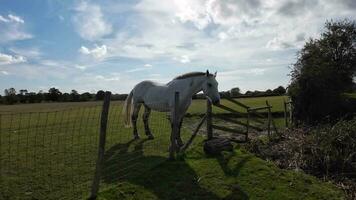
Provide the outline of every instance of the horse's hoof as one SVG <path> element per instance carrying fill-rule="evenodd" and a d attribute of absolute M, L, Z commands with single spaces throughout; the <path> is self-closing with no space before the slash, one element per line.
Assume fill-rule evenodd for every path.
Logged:
<path fill-rule="evenodd" d="M 152 135 L 148 135 L 148 139 L 151 140 L 155 139 L 154 138 L 154 136 Z"/>

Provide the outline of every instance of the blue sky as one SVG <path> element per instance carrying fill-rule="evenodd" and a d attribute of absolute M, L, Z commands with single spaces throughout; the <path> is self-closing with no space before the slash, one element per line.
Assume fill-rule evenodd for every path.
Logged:
<path fill-rule="evenodd" d="M 95 92 L 101 89 L 121 93 L 128 93 L 137 82 L 144 80 L 154 80 L 160 82 L 167 82 L 177 75 L 191 71 L 218 71 L 219 90 L 227 90 L 233 87 L 240 87 L 243 91 L 272 89 L 280 85 L 288 86 L 290 65 L 295 62 L 297 52 L 310 37 L 317 38 L 323 29 L 323 25 L 327 19 L 356 19 L 356 3 L 352 0 L 305 0 L 301 1 L 253 0 L 246 1 L 234 0 L 157 0 L 87 1 L 33 0 L 29 1 L 11 0 L 0 0 L 0 90 L 11 87 L 33 91 L 48 90 L 51 86 L 67 92 L 73 90 Z"/>

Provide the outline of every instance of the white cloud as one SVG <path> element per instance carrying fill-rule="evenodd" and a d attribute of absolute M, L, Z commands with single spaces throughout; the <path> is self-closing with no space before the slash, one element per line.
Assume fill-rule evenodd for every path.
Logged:
<path fill-rule="evenodd" d="M 101 59 L 105 57 L 107 53 L 107 46 L 105 45 L 99 46 L 95 45 L 95 48 L 91 49 L 90 49 L 84 46 L 81 46 L 80 50 L 79 48 L 79 52 L 85 55 L 89 55 L 95 58 L 96 59 Z"/>
<path fill-rule="evenodd" d="M 0 17 L 0 21 L 2 22 L 9 23 L 16 22 L 14 23 L 19 23 L 23 24 L 24 22 L 24 21 L 21 17 L 14 15 L 10 14 L 6 17 L 8 18 L 2 16 L 1 14 Z"/>
<path fill-rule="evenodd" d="M 15 15 L 9 14 L 7 17 L 5 16 L 0 15 L 0 43 L 5 43 L 13 41 L 29 39 L 33 37 L 32 35 L 24 31 L 24 25 L 25 21 L 20 17 Z"/>
<path fill-rule="evenodd" d="M 106 21 L 99 5 L 93 4 L 86 2 L 81 2 L 75 9 L 77 12 L 75 16 L 73 18 L 74 25 L 76 30 L 81 37 L 87 40 L 95 40 L 99 39 L 104 36 L 110 34 L 112 31 L 112 25 Z"/>
<path fill-rule="evenodd" d="M 42 53 L 39 48 L 35 47 L 27 48 L 22 48 L 12 47 L 8 49 L 15 54 L 22 55 L 27 58 L 32 59 L 39 59 L 42 55 Z"/>
<path fill-rule="evenodd" d="M 8 17 L 10 20 L 11 21 L 17 22 L 18 23 L 22 23 L 23 25 L 24 21 L 21 17 L 14 15 L 9 14 Z"/>
<path fill-rule="evenodd" d="M 145 67 L 138 67 L 140 68 L 135 68 L 127 70 L 124 72 L 131 73 L 141 71 L 149 70 L 151 68 Z"/>
<path fill-rule="evenodd" d="M 146 64 L 143 66 L 148 67 L 152 67 L 152 65 L 150 64 Z"/>
<path fill-rule="evenodd" d="M 1 74 L 5 75 L 9 75 L 10 74 L 6 71 L 0 71 Z"/>
<path fill-rule="evenodd" d="M 12 55 L 0 53 L 0 65 L 14 64 L 18 63 L 22 63 L 27 61 L 25 57 L 24 56 L 16 55 Z"/>
<path fill-rule="evenodd" d="M 75 65 L 74 67 L 78 69 L 83 70 L 87 69 L 87 66 L 81 65 Z"/>
<path fill-rule="evenodd" d="M 183 63 L 187 63 L 191 62 L 190 58 L 186 55 L 182 55 L 184 56 L 181 56 L 180 62 Z"/>
<path fill-rule="evenodd" d="M 190 56 L 184 55 L 183 55 L 179 57 L 173 57 L 173 60 L 176 60 L 182 63 L 190 63 L 191 61 L 189 57 Z"/>

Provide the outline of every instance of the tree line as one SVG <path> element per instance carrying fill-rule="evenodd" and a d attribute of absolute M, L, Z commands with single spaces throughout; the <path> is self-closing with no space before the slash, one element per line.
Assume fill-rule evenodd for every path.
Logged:
<path fill-rule="evenodd" d="M 255 90 L 253 91 L 249 91 L 249 90 L 244 93 L 241 92 L 240 88 L 236 87 L 232 88 L 231 90 L 219 92 L 220 96 L 223 97 L 239 98 L 248 97 L 256 97 L 273 96 L 277 96 L 286 95 L 286 89 L 282 86 L 278 86 L 278 87 L 272 90 L 273 89 L 268 89 L 264 91 Z M 197 94 L 193 96 L 193 99 L 203 99 L 205 98 L 204 94 Z"/>
<path fill-rule="evenodd" d="M 0 95 L 0 104 L 5 104 L 28 103 L 32 103 L 55 102 L 76 102 L 95 101 L 99 101 L 104 99 L 105 92 L 103 90 L 99 90 L 97 93 L 93 93 L 85 92 L 80 94 L 74 89 L 69 93 L 66 92 L 62 93 L 59 89 L 52 87 L 46 92 L 40 91 L 36 93 L 34 92 L 30 92 L 26 89 L 22 89 L 17 92 L 14 88 L 5 89 L 4 92 L 5 95 L 3 96 Z M 114 100 L 125 100 L 128 94 L 112 94 L 111 99 Z"/>
<path fill-rule="evenodd" d="M 80 94 L 74 89 L 69 93 L 65 92 L 61 92 L 58 88 L 52 87 L 46 92 L 41 90 L 37 93 L 33 92 L 30 92 L 26 89 L 21 89 L 17 92 L 15 88 L 4 89 L 4 96 L 0 96 L 0 104 L 8 104 L 8 105 L 20 103 L 24 104 L 27 103 L 57 102 L 75 102 L 98 101 L 103 100 L 105 92 L 103 90 L 99 90 L 97 93 L 93 93 L 85 92 Z M 265 91 L 248 91 L 243 95 L 238 87 L 233 88 L 228 91 L 219 92 L 222 97 L 227 96 L 232 97 L 255 96 L 267 96 L 284 95 L 286 92 L 286 88 L 280 86 L 273 90 L 269 89 Z M 125 100 L 128 94 L 112 94 L 111 99 L 114 100 Z M 192 98 L 205 98 L 204 94 L 197 94 Z"/>

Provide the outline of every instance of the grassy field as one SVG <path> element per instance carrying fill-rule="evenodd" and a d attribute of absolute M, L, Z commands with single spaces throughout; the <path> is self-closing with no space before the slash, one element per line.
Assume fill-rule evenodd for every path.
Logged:
<path fill-rule="evenodd" d="M 83 107 L 90 106 L 96 106 L 101 105 L 101 101 L 96 101 L 92 102 L 79 102 L 67 103 L 42 103 L 28 104 L 6 105 L 0 105 L 0 112 L 12 112 L 10 113 L 19 112 L 31 112 L 48 111 L 61 110 L 71 108 Z M 272 107 L 272 112 L 283 112 L 283 102 L 288 100 L 288 96 L 273 96 L 269 97 L 262 97 L 242 98 L 236 99 L 240 102 L 246 105 L 251 107 L 255 107 L 266 106 L 266 102 L 267 100 Z M 188 110 L 188 113 L 194 114 L 197 113 L 204 113 L 206 109 L 206 100 L 193 100 L 192 104 Z M 246 110 L 224 99 L 222 99 L 221 103 L 228 106 L 241 112 L 246 112 Z M 112 101 L 110 105 L 120 105 L 124 102 L 120 101 Z M 213 111 L 218 113 L 221 112 L 226 112 L 214 106 Z"/>
<path fill-rule="evenodd" d="M 153 112 L 150 122 L 152 132 L 157 137 L 153 140 L 145 139 L 142 122 L 139 120 L 139 129 L 142 139 L 136 141 L 132 141 L 132 130 L 124 128 L 121 117 L 122 102 L 112 102 L 110 109 L 105 156 L 100 198 L 107 199 L 172 199 L 169 197 L 178 197 L 175 199 L 216 199 L 225 197 L 229 199 L 236 199 L 238 195 L 247 196 L 252 199 L 279 199 L 287 196 L 294 197 L 305 195 L 312 199 L 335 198 L 342 197 L 340 191 L 328 183 L 324 183 L 304 174 L 278 169 L 270 163 L 261 160 L 246 152 L 240 151 L 238 147 L 234 154 L 216 158 L 206 158 L 201 151 L 203 137 L 199 136 L 193 144 L 193 149 L 188 152 L 184 160 L 173 162 L 166 162 L 168 150 L 170 127 L 164 113 Z M 101 102 L 86 102 L 84 103 L 55 103 L 0 106 L 0 199 L 80 199 L 88 196 L 96 162 Z M 194 101 L 190 112 L 198 112 L 200 108 L 204 108 L 206 102 Z M 282 102 L 284 97 L 268 97 L 271 104 L 277 108 L 278 102 Z M 261 106 L 265 101 L 261 98 L 255 98 L 250 100 L 250 105 Z M 190 136 L 191 128 L 183 126 L 182 135 L 185 140 Z M 248 98 L 241 100 L 248 102 Z"/>

